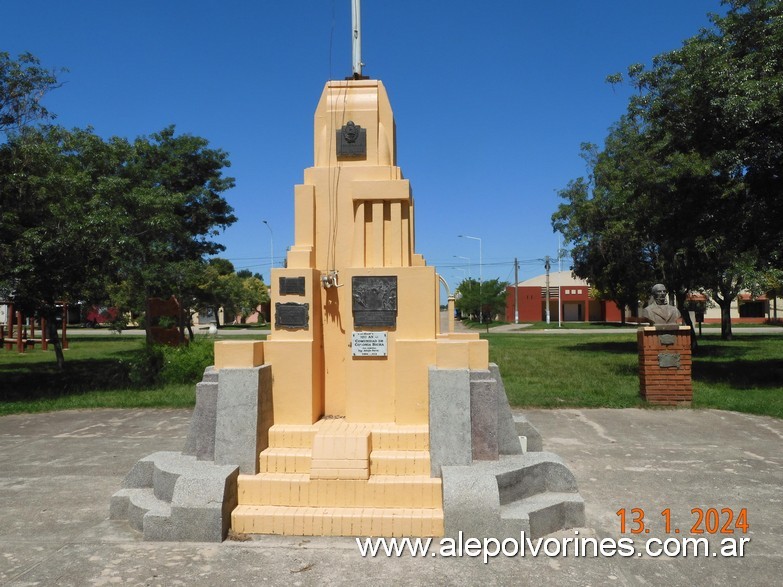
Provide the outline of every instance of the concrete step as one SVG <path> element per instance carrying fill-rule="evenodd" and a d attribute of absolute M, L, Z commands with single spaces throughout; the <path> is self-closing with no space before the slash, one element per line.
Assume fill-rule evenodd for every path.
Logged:
<path fill-rule="evenodd" d="M 500 470 L 496 473 L 500 504 L 510 503 L 545 492 L 568 493 L 574 493 L 578 490 L 575 478 L 566 465 L 559 460 L 549 458 L 548 453 L 539 452 L 527 454 L 524 458 L 514 459 L 504 459 L 512 465 Z"/>
<path fill-rule="evenodd" d="M 554 454 L 543 452 L 532 452 L 521 455 L 502 456 L 498 461 L 475 462 L 470 466 L 442 466 L 444 503 L 447 520 L 446 534 L 453 537 L 460 531 L 469 536 L 502 538 L 518 537 L 520 531 L 525 531 L 529 537 L 537 538 L 555 531 L 584 525 L 584 503 L 578 492 L 575 478 L 562 460 Z"/>
<path fill-rule="evenodd" d="M 374 475 L 369 480 L 319 479 L 312 479 L 307 474 L 278 474 L 267 473 L 253 476 L 241 474 L 238 481 L 238 497 L 240 505 L 266 505 L 300 507 L 365 507 L 442 508 L 442 482 L 440 478 L 432 478 L 424 475 L 418 476 Z"/>
<path fill-rule="evenodd" d="M 507 536 L 513 536 L 524 530 L 529 536 L 537 538 L 553 532 L 567 528 L 581 527 L 585 525 L 584 502 L 580 495 L 576 493 L 545 492 L 499 506 L 502 526 Z"/>
<path fill-rule="evenodd" d="M 127 519 L 132 528 L 140 532 L 145 532 L 145 521 L 147 517 L 159 519 L 168 519 L 171 515 L 171 508 L 170 504 L 157 498 L 151 488 L 126 488 L 118 491 L 112 497 L 110 508 L 110 519 Z"/>
<path fill-rule="evenodd" d="M 240 505 L 233 512 L 231 518 L 232 529 L 237 533 L 256 534 L 270 534 L 304 536 L 425 536 L 443 536 L 443 511 L 439 509 L 343 507 L 338 508 L 322 507 L 245 506 Z"/>
<path fill-rule="evenodd" d="M 110 519 L 127 519 L 133 528 L 143 533 L 145 540 L 162 541 L 223 541 L 228 530 L 231 510 L 236 506 L 236 479 L 238 475 L 238 466 L 218 466 L 209 461 L 199 461 L 193 456 L 170 452 L 158 452 L 141 459 L 125 478 L 123 488 L 114 494 L 111 501 Z"/>

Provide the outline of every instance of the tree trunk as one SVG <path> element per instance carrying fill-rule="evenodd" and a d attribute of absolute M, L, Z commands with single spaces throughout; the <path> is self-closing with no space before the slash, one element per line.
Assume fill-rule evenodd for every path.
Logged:
<path fill-rule="evenodd" d="M 630 302 L 629 302 L 628 306 L 630 310 L 630 314 L 633 316 L 638 318 L 639 314 L 639 305 L 638 300 L 635 300 L 635 299 Z"/>
<path fill-rule="evenodd" d="M 732 340 L 732 327 L 730 311 L 731 299 L 729 298 L 724 298 L 722 302 L 718 302 L 721 309 L 721 338 L 728 341 Z"/>
<path fill-rule="evenodd" d="M 64 356 L 62 346 L 57 332 L 56 311 L 51 312 L 47 312 L 46 318 L 47 324 L 47 333 L 41 333 L 47 337 L 54 347 L 57 365 L 60 370 L 64 370 Z M 68 316 L 63 316 L 64 321 Z"/>
<path fill-rule="evenodd" d="M 145 292 L 145 325 L 146 345 L 152 345 L 153 341 L 152 330 L 152 322 L 150 310 L 150 305 L 149 301 L 150 297 L 148 292 Z"/>

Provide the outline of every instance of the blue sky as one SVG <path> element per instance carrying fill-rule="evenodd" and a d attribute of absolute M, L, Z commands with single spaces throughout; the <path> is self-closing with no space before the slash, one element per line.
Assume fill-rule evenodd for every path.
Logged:
<path fill-rule="evenodd" d="M 585 141 L 601 144 L 610 125 L 625 111 L 629 89 L 612 87 L 604 79 L 636 62 L 650 64 L 653 55 L 676 48 L 708 23 L 707 13 L 721 10 L 719 0 L 561 0 L 557 2 L 434 0 L 365 0 L 362 4 L 364 73 L 385 83 L 397 121 L 398 163 L 413 186 L 416 209 L 417 250 L 453 285 L 467 275 L 468 269 L 478 278 L 479 242 L 458 238 L 459 233 L 482 238 L 484 279 L 513 280 L 513 258 L 520 258 L 520 280 L 542 273 L 544 255 L 556 255 L 558 243 L 549 219 L 560 201 L 556 192 L 585 171 L 578 147 Z M 13 55 L 30 50 L 47 66 L 69 68 L 61 77 L 65 84 L 44 101 L 66 127 L 92 126 L 100 136 L 137 137 L 175 124 L 179 132 L 200 135 L 229 153 L 237 186 L 225 195 L 240 220 L 219 237 L 235 266 L 269 275 L 270 234 L 262 219 L 272 227 L 276 265 L 293 241 L 293 185 L 303 182 L 303 169 L 312 165 L 312 117 L 325 82 L 351 75 L 350 0 L 225 1 L 187 0 L 76 0 L 3 1 L 0 49 Z"/>

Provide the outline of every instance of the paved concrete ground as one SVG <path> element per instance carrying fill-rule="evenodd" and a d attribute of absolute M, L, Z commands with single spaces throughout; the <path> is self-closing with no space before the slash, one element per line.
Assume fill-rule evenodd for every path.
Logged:
<path fill-rule="evenodd" d="M 479 559 L 433 557 L 361 558 L 352 538 L 310 538 L 263 536 L 247 542 L 228 541 L 221 544 L 144 543 L 124 522 L 108 521 L 109 498 L 137 459 L 157 450 L 179 450 L 184 443 L 190 412 L 182 410 L 103 410 L 0 417 L 0 585 L 258 585 L 365 585 L 388 584 L 435 585 L 612 585 L 779 584 L 783 560 L 779 542 L 783 532 L 783 421 L 722 411 L 603 409 L 595 410 L 532 410 L 524 412 L 544 436 L 545 448 L 561 455 L 575 472 L 586 506 L 588 528 L 580 528 L 580 536 L 620 539 L 618 509 L 644 508 L 651 532 L 644 537 L 666 538 L 660 512 L 669 507 L 673 526 L 687 534 L 696 520 L 691 508 L 747 508 L 751 542 L 746 547 L 744 558 L 681 558 L 623 557 L 575 558 L 572 549 L 567 557 L 495 558 L 485 565 Z M 576 537 L 574 531 L 564 531 L 555 537 Z M 720 536 L 710 536 L 710 544 L 718 546 Z"/>

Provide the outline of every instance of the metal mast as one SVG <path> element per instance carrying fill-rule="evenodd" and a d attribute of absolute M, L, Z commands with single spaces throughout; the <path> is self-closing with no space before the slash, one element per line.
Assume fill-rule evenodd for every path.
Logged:
<path fill-rule="evenodd" d="M 356 79 L 362 79 L 362 68 L 363 64 L 361 60 L 361 0 L 352 0 L 352 59 L 353 77 Z"/>

